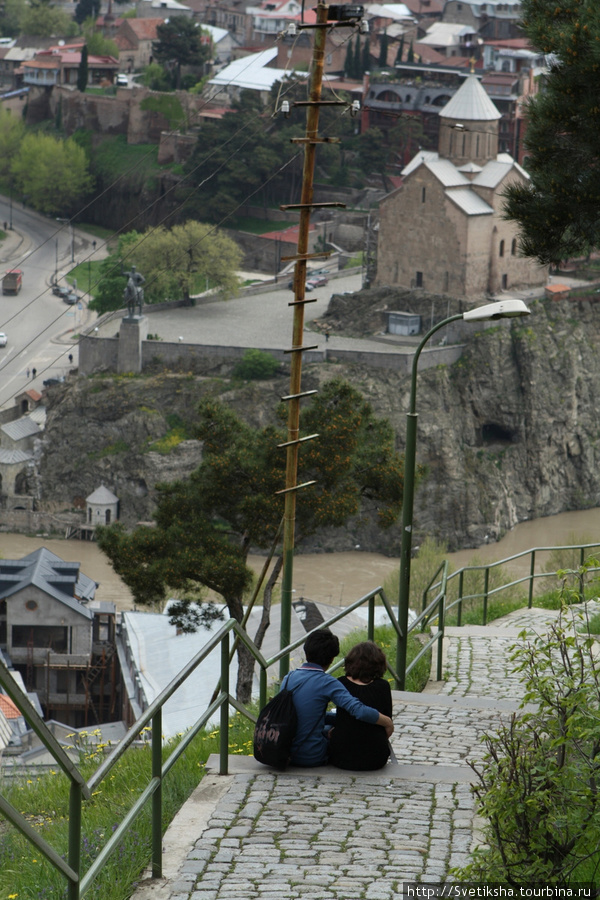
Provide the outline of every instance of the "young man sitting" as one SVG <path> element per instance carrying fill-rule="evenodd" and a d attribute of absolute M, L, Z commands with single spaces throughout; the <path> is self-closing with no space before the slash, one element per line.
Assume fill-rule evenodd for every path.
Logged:
<path fill-rule="evenodd" d="M 394 730 L 392 719 L 371 707 L 366 706 L 353 696 L 338 680 L 327 674 L 326 670 L 339 652 L 339 639 L 327 629 L 309 635 L 304 645 L 306 661 L 301 667 L 289 673 L 281 686 L 293 691 L 293 698 L 298 718 L 297 732 L 291 749 L 291 764 L 299 766 L 308 767 L 326 764 L 328 760 L 328 741 L 325 731 L 325 716 L 329 701 L 345 709 L 348 713 L 361 721 L 381 726 L 389 738 Z"/>

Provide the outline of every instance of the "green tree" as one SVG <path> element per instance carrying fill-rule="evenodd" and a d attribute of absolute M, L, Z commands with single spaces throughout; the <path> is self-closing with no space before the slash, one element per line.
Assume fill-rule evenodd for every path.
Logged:
<path fill-rule="evenodd" d="M 241 261 L 241 254 L 237 246 L 230 238 L 206 224 L 190 220 L 169 230 L 163 227 L 149 229 L 143 234 L 131 232 L 121 237 L 117 253 L 110 255 L 102 264 L 100 281 L 90 308 L 99 313 L 121 308 L 126 280 L 122 273 L 134 264 L 147 280 L 144 286 L 145 302 L 150 303 L 186 297 L 209 284 L 227 294 L 237 287 L 236 271 Z"/>
<path fill-rule="evenodd" d="M 212 41 L 208 32 L 203 31 L 200 25 L 186 16 L 173 16 L 157 27 L 157 35 L 158 39 L 154 44 L 154 57 L 160 63 L 172 74 L 174 88 L 179 89 L 181 84 L 181 66 L 191 66 L 200 69 L 213 57 Z"/>
<path fill-rule="evenodd" d="M 68 14 L 62 10 L 56 8 L 47 0 L 30 0 L 21 21 L 21 29 L 24 34 L 33 36 L 50 37 L 73 36 L 78 32 L 77 26 Z"/>
<path fill-rule="evenodd" d="M 358 157 L 361 170 L 366 174 L 373 174 L 377 173 L 381 175 L 385 190 L 388 190 L 385 175 L 385 170 L 390 151 L 389 147 L 386 144 L 384 133 L 377 127 L 369 128 L 360 135 L 358 139 Z"/>
<path fill-rule="evenodd" d="M 26 9 L 25 0 L 4 0 L 3 5 L 3 11 L 0 20 L 0 34 L 5 37 L 17 37 L 21 31 L 21 25 Z"/>
<path fill-rule="evenodd" d="M 404 44 L 404 36 L 401 36 L 398 46 L 398 48 L 395 60 L 395 65 L 399 65 L 403 62 Z"/>
<path fill-rule="evenodd" d="M 351 41 L 348 41 L 345 59 L 344 68 L 344 73 L 346 77 L 351 78 L 353 77 L 355 69 L 354 61 L 353 46 Z"/>
<path fill-rule="evenodd" d="M 9 176 L 11 163 L 16 157 L 25 133 L 25 127 L 22 119 L 12 114 L 10 110 L 0 107 L 0 177 L 5 178 Z"/>
<path fill-rule="evenodd" d="M 96 30 L 95 18 L 89 18 L 83 23 L 82 30 L 88 49 L 88 54 L 96 56 L 111 56 L 118 60 L 119 54 L 119 48 L 115 41 L 105 37 L 101 32 Z"/>
<path fill-rule="evenodd" d="M 354 44 L 353 59 L 353 70 L 352 77 L 359 81 L 362 76 L 362 60 L 360 50 L 360 37 L 357 32 Z"/>
<path fill-rule="evenodd" d="M 75 8 L 74 18 L 79 25 L 83 25 L 86 20 L 90 19 L 94 20 L 98 17 L 100 9 L 100 0 L 79 0 Z"/>
<path fill-rule="evenodd" d="M 85 152 L 73 139 L 61 140 L 47 134 L 39 133 L 29 133 L 24 136 L 17 156 L 13 158 L 10 168 L 17 188 L 27 196 L 32 206 L 39 211 L 48 214 L 67 213 L 75 208 L 92 188 L 93 181 L 88 171 L 88 162 Z"/>
<path fill-rule="evenodd" d="M 385 31 L 380 35 L 380 43 L 379 64 L 380 68 L 385 68 L 387 65 L 387 61 L 389 42 L 387 31 L 383 30 Z"/>
<path fill-rule="evenodd" d="M 144 68 L 141 80 L 143 85 L 154 91 L 168 92 L 173 90 L 173 82 L 169 75 L 162 66 L 157 63 L 152 63 Z"/>
<path fill-rule="evenodd" d="M 414 55 L 413 41 L 411 41 L 407 52 L 407 60 L 406 58 L 407 63 L 414 63 L 415 60 Z"/>
<path fill-rule="evenodd" d="M 371 70 L 371 65 L 370 48 L 369 39 L 367 38 L 363 44 L 362 55 L 361 69 L 363 74 L 366 72 Z"/>
<path fill-rule="evenodd" d="M 77 87 L 80 92 L 85 92 L 88 84 L 88 51 L 87 44 L 84 44 L 81 51 L 81 57 L 77 75 Z"/>
<path fill-rule="evenodd" d="M 232 411 L 210 399 L 200 403 L 197 435 L 203 442 L 203 462 L 189 480 L 161 486 L 154 527 L 141 527 L 128 534 L 119 525 L 99 530 L 98 543 L 140 603 L 163 603 L 168 590 L 178 590 L 183 601 L 191 603 L 207 587 L 223 598 L 232 617 L 242 621 L 244 594 L 253 579 L 246 560 L 251 547 L 268 547 L 276 540 L 283 511 L 282 498 L 275 493 L 285 482 L 285 454 L 276 446 L 286 438 L 283 426 L 254 429 L 239 420 Z M 303 481 L 316 479 L 317 484 L 304 492 L 298 505 L 296 525 L 297 543 L 324 527 L 341 527 L 350 517 L 372 505 L 376 510 L 381 527 L 390 526 L 397 517 L 401 505 L 403 462 L 394 449 L 394 433 L 386 421 L 377 419 L 361 395 L 345 382 L 336 379 L 326 385 L 305 412 L 302 426 L 310 433 L 319 432 L 319 438 L 307 444 L 301 456 L 299 478 Z M 246 703 L 250 696 L 253 662 L 243 646 L 239 650 L 237 697 Z"/>
<path fill-rule="evenodd" d="M 530 99 L 526 106 L 528 126 L 525 137 L 526 167 L 531 179 L 529 183 L 510 185 L 505 192 L 507 217 L 519 223 L 521 230 L 520 249 L 525 256 L 536 257 L 542 264 L 556 263 L 565 258 L 583 253 L 600 244 L 600 190 L 598 176 L 600 160 L 600 106 L 597 101 L 600 90 L 600 71 L 598 67 L 598 43 L 600 39 L 600 20 L 597 3 L 589 2 L 558 4 L 545 0 L 526 0 L 523 4 L 523 28 L 533 47 L 551 56 L 550 69 L 539 94 Z"/>

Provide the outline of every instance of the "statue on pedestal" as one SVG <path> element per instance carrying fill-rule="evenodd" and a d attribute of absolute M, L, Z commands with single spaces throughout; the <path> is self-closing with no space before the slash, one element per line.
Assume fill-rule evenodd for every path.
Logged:
<path fill-rule="evenodd" d="M 136 265 L 131 265 L 131 271 L 123 273 L 128 277 L 127 285 L 124 290 L 124 299 L 126 303 L 128 311 L 127 319 L 139 318 L 142 314 L 142 308 L 144 300 L 144 291 L 142 286 L 145 282 L 145 278 L 136 269 Z M 137 316 L 135 311 L 137 305 Z"/>

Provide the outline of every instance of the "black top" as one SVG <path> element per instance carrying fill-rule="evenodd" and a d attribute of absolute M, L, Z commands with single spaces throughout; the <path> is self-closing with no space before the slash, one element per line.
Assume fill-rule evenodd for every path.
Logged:
<path fill-rule="evenodd" d="M 390 754 L 388 739 L 384 727 L 359 721 L 343 709 L 338 707 L 330 739 L 329 762 L 340 768 L 352 770 L 374 770 L 383 767 L 386 763 Z M 363 703 L 390 717 L 392 713 L 392 702 L 390 685 L 386 680 L 379 678 L 366 685 L 358 685 L 343 676 L 339 680 L 349 692 Z"/>

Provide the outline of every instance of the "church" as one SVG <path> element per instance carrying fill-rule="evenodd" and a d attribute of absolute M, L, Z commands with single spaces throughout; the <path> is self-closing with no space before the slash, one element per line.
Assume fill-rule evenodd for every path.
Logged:
<path fill-rule="evenodd" d="M 438 151 L 420 150 L 402 171 L 403 184 L 381 201 L 376 284 L 424 289 L 430 293 L 442 293 L 474 302 L 501 291 L 543 285 L 546 280 L 546 269 L 530 259 L 518 255 L 518 225 L 503 218 L 503 193 L 508 183 L 528 181 L 528 173 L 507 153 L 498 153 L 498 122 L 501 115 L 475 75 L 471 74 L 439 114 L 441 119 Z"/>

